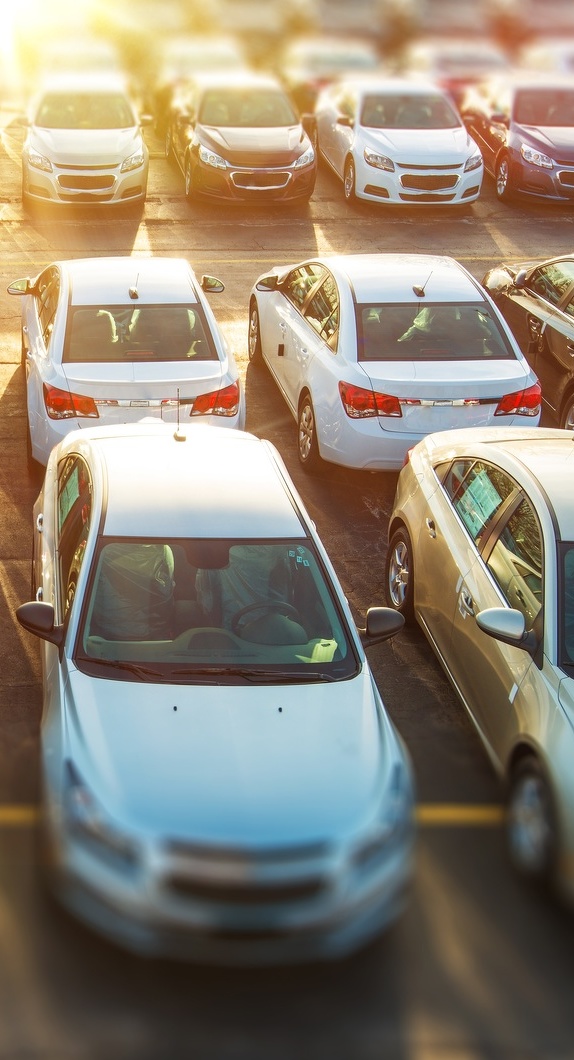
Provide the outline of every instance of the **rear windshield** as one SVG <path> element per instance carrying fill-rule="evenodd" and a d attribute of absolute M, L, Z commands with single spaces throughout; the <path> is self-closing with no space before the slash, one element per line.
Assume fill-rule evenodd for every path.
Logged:
<path fill-rule="evenodd" d="M 515 354 L 499 322 L 492 314 L 487 304 L 475 303 L 464 304 L 426 304 L 422 307 L 404 304 L 365 304 L 357 306 L 358 356 L 359 361 L 409 361 L 417 359 L 446 360 L 514 359 Z"/>
<path fill-rule="evenodd" d="M 72 308 L 68 320 L 63 359 L 65 363 L 144 361 L 188 361 L 217 360 L 218 356 L 209 332 L 198 306 L 170 305 L 149 305 L 139 308 L 130 304 Z"/>

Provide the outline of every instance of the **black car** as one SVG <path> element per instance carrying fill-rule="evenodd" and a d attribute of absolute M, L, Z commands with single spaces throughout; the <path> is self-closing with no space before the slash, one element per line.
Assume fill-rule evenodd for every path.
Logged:
<path fill-rule="evenodd" d="M 574 254 L 541 262 L 524 262 L 501 265 L 487 272 L 482 282 L 507 320 L 531 366 L 539 377 L 545 408 L 561 427 L 574 430 Z"/>
<path fill-rule="evenodd" d="M 270 76 L 244 72 L 235 74 L 208 74 L 192 79 L 180 92 L 171 107 L 166 134 L 166 155 L 175 159 L 184 176 L 186 197 L 191 201 L 198 196 L 235 203 L 269 200 L 306 202 L 314 190 L 317 166 L 314 148 L 302 120 L 285 91 L 275 79 Z"/>
<path fill-rule="evenodd" d="M 562 203 L 574 203 L 574 82 L 570 79 L 549 75 L 523 75 L 514 77 L 506 76 L 489 79 L 470 89 L 460 104 L 460 112 L 469 131 L 482 152 L 485 168 L 495 179 L 499 200 L 509 200 L 515 193 Z"/>

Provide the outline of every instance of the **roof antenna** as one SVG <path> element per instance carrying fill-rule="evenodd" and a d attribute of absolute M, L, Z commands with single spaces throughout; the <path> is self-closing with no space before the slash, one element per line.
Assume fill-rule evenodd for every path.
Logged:
<path fill-rule="evenodd" d="M 425 297 L 425 289 L 430 279 L 433 270 L 432 269 L 428 276 L 424 284 L 422 285 L 413 285 L 413 290 L 414 294 L 418 297 Z"/>
<path fill-rule="evenodd" d="M 136 301 L 139 297 L 137 286 L 139 279 L 139 272 L 136 278 L 136 285 L 129 287 L 129 298 Z"/>
<path fill-rule="evenodd" d="M 176 429 L 174 433 L 174 439 L 177 441 L 186 441 L 186 434 L 180 430 L 180 389 L 178 386 L 177 391 L 177 422 Z"/>

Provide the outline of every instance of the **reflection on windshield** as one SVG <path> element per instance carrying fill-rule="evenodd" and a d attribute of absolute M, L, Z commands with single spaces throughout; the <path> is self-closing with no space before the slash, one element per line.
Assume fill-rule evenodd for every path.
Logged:
<path fill-rule="evenodd" d="M 94 575 L 80 636 L 79 668 L 102 677 L 109 662 L 114 668 L 114 678 L 128 678 L 132 675 L 153 681 L 158 671 L 164 679 L 211 673 L 230 680 L 256 680 L 275 671 L 281 679 L 303 680 L 307 666 L 310 679 L 334 680 L 354 675 L 357 665 L 344 621 L 316 554 L 308 542 L 275 541 L 183 540 L 154 541 L 105 539 L 94 562 Z M 118 669 L 117 663 L 135 664 Z"/>
<path fill-rule="evenodd" d="M 521 124 L 526 124 L 538 126 L 574 126 L 574 89 L 556 90 L 546 91 L 540 88 L 530 90 L 524 90 L 517 93 L 515 104 L 515 121 Z"/>
<path fill-rule="evenodd" d="M 498 321 L 491 313 L 486 303 L 428 304 L 423 307 L 411 304 L 371 303 L 357 306 L 359 349 L 358 359 L 362 361 L 405 361 L 424 359 L 440 361 L 457 360 L 510 359 L 515 355 Z"/>
<path fill-rule="evenodd" d="M 294 125 L 299 122 L 286 96 L 281 93 L 272 90 L 231 88 L 233 89 L 215 89 L 206 91 L 200 108 L 199 119 L 200 123 L 215 126 L 250 128 L 277 127 Z"/>
<path fill-rule="evenodd" d="M 369 95 L 365 97 L 360 120 L 361 125 L 372 128 L 405 129 L 447 129 L 460 127 L 461 121 L 446 99 L 439 95 L 431 96 L 427 93 L 419 95 L 412 94 L 394 95 L 385 93 L 380 95 Z"/>
<path fill-rule="evenodd" d="M 70 311 L 65 342 L 63 361 L 76 363 L 117 362 L 128 360 L 155 361 L 161 360 L 178 361 L 217 360 L 217 355 L 197 306 L 193 308 L 175 304 L 149 305 L 134 309 L 133 305 L 122 305 L 75 307 Z"/>
<path fill-rule="evenodd" d="M 43 128 L 66 129 L 116 129 L 132 127 L 136 124 L 134 115 L 125 97 L 118 93 L 88 93 L 54 92 L 45 95 L 39 107 L 34 123 Z"/>

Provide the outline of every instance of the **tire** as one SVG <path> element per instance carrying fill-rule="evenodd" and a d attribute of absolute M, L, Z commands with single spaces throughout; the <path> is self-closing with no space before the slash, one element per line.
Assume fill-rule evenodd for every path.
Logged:
<path fill-rule="evenodd" d="M 512 197 L 512 190 L 510 182 L 510 164 L 508 154 L 502 154 L 496 162 L 495 176 L 496 192 L 497 196 L 500 201 L 508 202 Z"/>
<path fill-rule="evenodd" d="M 516 872 L 531 885 L 547 890 L 554 884 L 557 860 L 558 840 L 556 818 L 551 791 L 539 762 L 532 754 L 518 762 L 511 775 L 507 811 L 507 838 L 510 861 Z"/>
<path fill-rule="evenodd" d="M 168 161 L 172 161 L 174 157 L 173 144 L 172 129 L 170 125 L 168 124 L 166 129 L 164 146 L 165 152 L 165 157 Z"/>
<path fill-rule="evenodd" d="M 249 314 L 248 339 L 248 354 L 250 363 L 257 364 L 262 364 L 262 352 L 260 330 L 260 326 L 257 303 L 253 298 L 250 303 Z"/>
<path fill-rule="evenodd" d="M 346 160 L 344 172 L 343 185 L 344 195 L 347 202 L 351 203 L 355 201 L 356 197 L 356 178 L 354 160 L 350 157 Z"/>
<path fill-rule="evenodd" d="M 560 426 L 564 429 L 574 431 L 574 393 L 570 393 L 566 399 L 561 412 L 560 421 Z"/>
<path fill-rule="evenodd" d="M 406 623 L 414 624 L 414 566 L 412 545 L 410 537 L 405 527 L 401 527 L 392 535 L 388 548 L 385 567 L 385 587 L 387 599 L 391 607 L 403 615 Z"/>
<path fill-rule="evenodd" d="M 312 401 L 309 394 L 305 393 L 300 400 L 297 427 L 297 447 L 300 464 L 305 470 L 310 472 L 318 470 L 321 462 L 316 433 L 316 423 Z"/>

